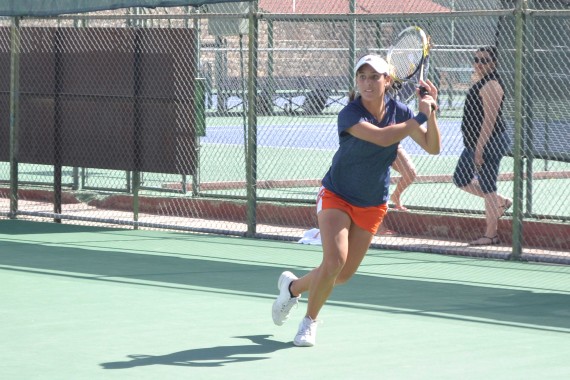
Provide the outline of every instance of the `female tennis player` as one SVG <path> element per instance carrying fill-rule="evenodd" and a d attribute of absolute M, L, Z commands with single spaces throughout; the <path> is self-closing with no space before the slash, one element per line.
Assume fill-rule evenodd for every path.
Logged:
<path fill-rule="evenodd" d="M 386 214 L 390 180 L 390 167 L 395 160 L 400 140 L 409 136 L 430 154 L 438 154 L 440 150 L 440 133 L 435 114 L 431 107 L 436 105 L 438 89 L 429 81 L 420 82 L 428 89 L 428 94 L 419 100 L 419 112 L 415 117 L 408 107 L 387 95 L 386 90 L 392 83 L 389 66 L 385 60 L 375 55 L 366 55 L 357 62 L 355 71 L 358 96 L 341 111 L 338 118 L 339 147 L 333 158 L 331 166 L 324 178 L 317 200 L 318 222 L 322 239 L 323 255 L 321 264 L 306 275 L 300 278 L 287 271 L 282 273 L 278 280 L 279 295 L 271 308 L 275 325 L 281 325 L 287 320 L 292 307 L 297 304 L 301 294 L 308 291 L 308 306 L 293 343 L 298 346 L 313 346 L 316 341 L 317 317 L 334 286 L 347 282 L 356 271 L 364 257 L 378 228 Z M 422 126 L 427 120 L 427 128 Z"/>

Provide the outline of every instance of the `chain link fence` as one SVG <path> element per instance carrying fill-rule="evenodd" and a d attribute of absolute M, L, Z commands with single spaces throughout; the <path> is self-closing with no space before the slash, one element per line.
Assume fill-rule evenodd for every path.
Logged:
<path fill-rule="evenodd" d="M 401 142 L 415 165 L 416 178 L 401 196 L 408 211 L 390 211 L 374 246 L 478 256 L 565 262 L 570 261 L 570 182 L 567 72 L 562 68 L 570 56 L 568 41 L 570 14 L 567 1 L 410 1 L 403 5 L 394 2 L 350 0 L 332 2 L 329 8 L 314 0 L 218 4 L 196 8 L 129 9 L 49 18 L 4 19 L 0 24 L 0 217 L 168 229 L 297 240 L 317 225 L 314 204 L 319 186 L 338 145 L 336 115 L 347 103 L 356 60 L 368 52 L 384 56 L 397 33 L 409 25 L 419 25 L 432 37 L 429 77 L 439 87 L 439 122 L 442 132 L 442 154 L 429 157 L 410 138 Z M 463 147 L 461 126 L 466 95 L 474 80 L 473 55 L 482 45 L 498 47 L 498 69 L 505 87 L 504 117 L 511 143 L 500 166 L 498 192 L 515 200 L 498 225 L 499 245 L 472 248 L 465 243 L 485 233 L 484 199 L 459 190 L 451 179 Z M 393 171 L 391 192 L 403 176 Z M 415 99 L 399 94 L 415 110 Z"/>

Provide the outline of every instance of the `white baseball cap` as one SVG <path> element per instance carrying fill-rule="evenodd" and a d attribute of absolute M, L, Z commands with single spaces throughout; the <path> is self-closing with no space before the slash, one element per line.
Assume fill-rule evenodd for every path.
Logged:
<path fill-rule="evenodd" d="M 388 63 L 384 59 L 379 56 L 375 55 L 365 55 L 359 60 L 355 66 L 354 71 L 355 74 L 363 65 L 367 64 L 371 66 L 378 74 L 390 74 Z"/>

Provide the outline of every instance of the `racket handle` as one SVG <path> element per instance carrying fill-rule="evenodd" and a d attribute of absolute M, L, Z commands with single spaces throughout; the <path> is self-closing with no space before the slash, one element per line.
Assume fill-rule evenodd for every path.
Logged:
<path fill-rule="evenodd" d="M 428 90 L 423 86 L 420 86 L 419 89 L 420 96 L 423 97 L 429 94 Z M 436 108 L 433 104 L 431 108 L 433 112 Z"/>

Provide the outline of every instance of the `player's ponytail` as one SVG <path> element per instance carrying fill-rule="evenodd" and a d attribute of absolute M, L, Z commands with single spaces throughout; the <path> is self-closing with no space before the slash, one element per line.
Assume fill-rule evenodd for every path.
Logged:
<path fill-rule="evenodd" d="M 361 95 L 354 89 L 353 89 L 349 91 L 348 97 L 348 101 L 351 102 Z"/>

